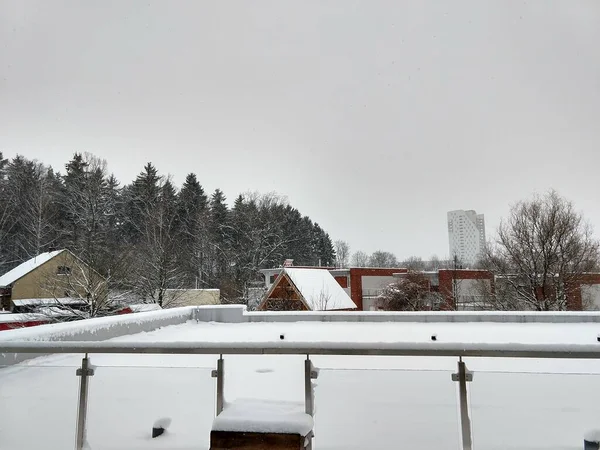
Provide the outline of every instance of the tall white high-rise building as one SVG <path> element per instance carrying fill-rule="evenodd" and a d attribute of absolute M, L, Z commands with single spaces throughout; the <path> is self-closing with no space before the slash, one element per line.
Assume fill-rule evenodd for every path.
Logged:
<path fill-rule="evenodd" d="M 450 257 L 452 259 L 456 258 L 465 266 L 473 266 L 482 252 L 486 243 L 484 214 L 478 214 L 473 210 L 455 210 L 447 213 Z"/>

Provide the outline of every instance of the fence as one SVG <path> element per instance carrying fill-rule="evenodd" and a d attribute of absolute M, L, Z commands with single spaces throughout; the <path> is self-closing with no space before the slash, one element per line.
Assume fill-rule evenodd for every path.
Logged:
<path fill-rule="evenodd" d="M 541 358 L 564 359 L 600 359 L 600 344 L 579 344 L 569 345 L 547 344 L 489 344 L 428 342 L 424 343 L 369 343 L 348 345 L 343 343 L 330 343 L 312 344 L 293 342 L 231 342 L 226 344 L 177 342 L 162 343 L 132 342 L 55 342 L 8 341 L 0 343 L 0 353 L 11 354 L 83 354 L 81 365 L 75 373 L 80 378 L 76 430 L 76 450 L 83 450 L 86 440 L 86 420 L 88 396 L 88 379 L 95 375 L 91 354 L 127 354 L 218 355 L 218 364 L 212 375 L 217 379 L 216 413 L 222 412 L 224 401 L 224 355 L 301 355 L 306 357 L 304 380 L 306 412 L 312 414 L 314 397 L 311 380 L 317 376 L 311 361 L 311 356 L 326 355 L 366 356 L 457 357 L 457 371 L 451 377 L 458 385 L 460 431 L 463 450 L 472 450 L 472 427 L 467 403 L 469 382 L 473 380 L 473 373 L 468 371 L 463 358 Z"/>

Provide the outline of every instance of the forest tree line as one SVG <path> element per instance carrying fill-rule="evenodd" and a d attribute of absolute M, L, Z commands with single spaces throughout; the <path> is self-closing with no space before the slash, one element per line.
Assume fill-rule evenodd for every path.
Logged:
<path fill-rule="evenodd" d="M 180 189 L 149 162 L 132 183 L 122 186 L 108 170 L 106 161 L 87 153 L 75 153 L 62 173 L 42 163 L 19 155 L 8 161 L 0 154 L 0 274 L 43 252 L 66 248 L 107 279 L 111 291 L 131 294 L 141 301 L 163 303 L 166 289 L 219 288 L 224 302 L 241 302 L 248 288 L 256 281 L 259 269 L 278 266 L 286 259 L 293 259 L 295 265 L 334 265 L 335 251 L 328 233 L 277 194 L 241 193 L 229 207 L 224 193 L 217 188 L 211 195 L 205 192 L 195 173 L 188 174 Z"/>

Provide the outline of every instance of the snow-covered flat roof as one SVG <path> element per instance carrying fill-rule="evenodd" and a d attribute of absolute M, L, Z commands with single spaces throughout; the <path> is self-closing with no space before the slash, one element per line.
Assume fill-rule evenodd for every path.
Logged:
<path fill-rule="evenodd" d="M 304 356 L 255 355 L 247 356 L 225 355 L 225 397 L 228 403 L 239 405 L 222 427 L 215 422 L 215 383 L 211 375 L 219 355 L 92 355 L 90 360 L 97 369 L 89 388 L 88 441 L 91 448 L 116 449 L 208 449 L 211 428 L 260 426 L 261 418 L 278 408 L 270 402 L 302 402 L 304 395 Z M 409 357 L 354 357 L 317 356 L 311 358 L 319 371 L 315 392 L 315 434 L 319 449 L 386 450 L 398 447 L 398 437 L 415 449 L 459 448 L 459 417 L 457 403 L 457 385 L 450 376 L 457 370 L 455 358 Z M 591 360 L 514 360 L 503 358 L 465 358 L 468 369 L 474 371 L 473 382 L 468 384 L 474 440 L 480 450 L 582 449 L 581 441 L 588 431 L 598 427 L 598 407 L 595 395 L 600 378 L 600 362 Z M 280 334 L 290 341 L 411 342 L 428 341 L 435 333 L 439 342 L 596 343 L 598 323 L 515 323 L 326 323 L 322 322 L 260 323 L 223 323 L 194 321 L 115 339 L 120 342 L 177 342 L 280 341 Z M 0 385 L 3 393 L 0 411 L 5 415 L 1 448 L 72 448 L 77 407 L 77 381 L 73 369 L 81 363 L 82 354 L 38 358 L 0 371 Z M 164 416 L 172 420 L 166 435 L 151 440 L 151 425 Z M 247 399 L 253 397 L 253 416 L 248 416 Z M 298 425 L 301 421 L 291 420 L 283 422 Z"/>
<path fill-rule="evenodd" d="M 284 271 L 302 295 L 312 311 L 323 311 L 347 309 L 354 309 L 357 307 L 348 295 L 327 269 L 320 269 L 285 268 Z"/>
<path fill-rule="evenodd" d="M 24 262 L 11 270 L 0 277 L 0 287 L 4 287 L 9 286 L 16 281 L 47 262 L 65 250 L 58 250 L 56 251 L 43 253 L 29 260 Z"/>

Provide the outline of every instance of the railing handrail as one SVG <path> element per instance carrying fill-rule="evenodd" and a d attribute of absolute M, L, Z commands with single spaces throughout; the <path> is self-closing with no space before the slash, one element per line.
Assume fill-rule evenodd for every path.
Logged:
<path fill-rule="evenodd" d="M 20 353 L 53 354 L 61 353 L 116 354 L 222 354 L 257 355 L 261 354 L 288 355 L 389 356 L 475 357 L 583 359 L 600 359 L 600 343 L 586 344 L 537 344 L 434 342 L 402 342 L 372 343 L 325 342 L 319 345 L 303 342 L 268 341 L 260 342 L 229 342 L 225 343 L 203 342 L 100 342 L 78 341 L 9 341 L 0 343 L 0 353 Z"/>

